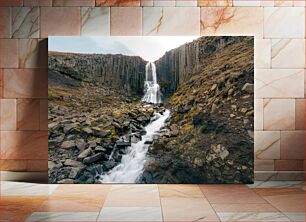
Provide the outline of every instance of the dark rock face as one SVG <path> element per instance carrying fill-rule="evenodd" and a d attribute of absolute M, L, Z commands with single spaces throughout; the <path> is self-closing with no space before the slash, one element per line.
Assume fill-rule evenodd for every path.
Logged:
<path fill-rule="evenodd" d="M 139 179 L 139 183 L 253 183 L 254 162 L 253 141 L 254 121 L 254 37 L 202 37 L 195 41 L 170 51 L 156 63 L 158 69 L 159 79 L 166 79 L 170 84 L 163 89 L 168 93 L 169 98 L 164 105 L 171 110 L 171 119 L 166 124 L 163 129 L 148 150 L 149 159 L 146 163 L 143 174 Z M 176 85 L 171 85 L 172 80 Z"/>
<path fill-rule="evenodd" d="M 114 55 L 106 54 L 79 54 L 69 53 L 49 52 L 48 64 L 49 66 L 49 84 L 65 84 L 72 87 L 77 87 L 80 85 L 80 81 L 85 81 L 112 87 L 116 89 L 123 90 L 130 94 L 142 95 L 145 76 L 145 66 L 147 62 L 140 57 L 136 56 L 127 56 L 119 54 Z"/>
<path fill-rule="evenodd" d="M 190 43 L 185 44 L 177 48 L 171 50 L 165 53 L 165 55 L 155 62 L 158 82 L 161 87 L 162 92 L 165 97 L 170 97 L 177 89 L 181 84 L 189 79 L 193 74 L 198 72 L 203 64 L 208 60 L 209 60 L 210 56 L 217 53 L 217 51 L 222 50 L 226 47 L 228 47 L 232 44 L 242 41 L 244 37 L 229 37 L 202 37 L 197 39 Z"/>

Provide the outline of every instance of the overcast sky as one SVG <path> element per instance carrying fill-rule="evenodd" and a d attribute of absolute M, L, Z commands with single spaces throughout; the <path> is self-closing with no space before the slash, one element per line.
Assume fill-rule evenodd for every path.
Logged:
<path fill-rule="evenodd" d="M 187 42 L 190 42 L 199 36 L 181 36 L 177 37 L 173 36 L 151 37 L 144 36 L 134 37 L 124 37 L 118 36 L 106 37 L 102 37 L 62 36 L 50 36 L 48 42 L 49 51 L 84 53 L 119 54 L 130 55 L 137 55 L 148 61 L 154 61 L 161 57 L 165 52 L 177 47 Z"/>

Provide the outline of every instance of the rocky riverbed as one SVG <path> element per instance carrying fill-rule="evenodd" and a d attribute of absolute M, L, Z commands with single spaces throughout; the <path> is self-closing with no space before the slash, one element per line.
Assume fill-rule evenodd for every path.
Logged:
<path fill-rule="evenodd" d="M 100 183 L 100 175 L 104 174 L 120 163 L 122 157 L 126 152 L 126 148 L 140 140 L 141 136 L 145 134 L 144 128 L 149 122 L 155 112 L 164 112 L 164 108 L 157 105 L 146 105 L 140 102 L 134 102 L 130 99 L 121 95 L 114 90 L 98 87 L 93 84 L 86 84 L 80 87 L 68 89 L 70 93 L 67 97 L 66 89 L 49 86 L 49 95 L 50 99 L 49 106 L 49 179 L 51 183 Z M 103 97 L 98 99 L 92 100 L 93 95 Z"/>

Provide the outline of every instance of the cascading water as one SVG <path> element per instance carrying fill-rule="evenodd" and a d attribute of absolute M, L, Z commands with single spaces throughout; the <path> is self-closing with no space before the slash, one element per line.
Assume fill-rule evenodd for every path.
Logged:
<path fill-rule="evenodd" d="M 126 149 L 128 149 L 127 153 L 122 158 L 121 163 L 114 168 L 106 174 L 102 175 L 101 179 L 102 183 L 133 183 L 137 182 L 137 178 L 141 175 L 146 159 L 146 154 L 148 150 L 149 145 L 144 143 L 147 141 L 152 141 L 153 137 L 163 126 L 166 120 L 170 116 L 170 111 L 166 110 L 163 114 L 155 113 L 153 119 L 152 117 L 152 122 L 145 127 L 146 133 L 142 138 L 142 140 L 136 143 L 132 143 L 132 145 Z"/>
<path fill-rule="evenodd" d="M 156 72 L 156 68 L 154 62 L 148 62 L 146 65 L 146 80 L 144 85 L 144 89 L 145 95 L 143 96 L 142 101 L 155 104 L 157 103 L 161 103 L 161 98 L 160 87 L 157 82 Z"/>
<path fill-rule="evenodd" d="M 101 176 L 101 183 L 135 183 L 143 171 L 144 165 L 146 161 L 146 156 L 149 146 L 145 141 L 152 141 L 154 136 L 159 132 L 164 125 L 165 122 L 170 115 L 170 110 L 166 110 L 161 114 L 156 112 L 152 118 L 151 121 L 145 128 L 146 133 L 139 142 L 130 144 L 132 145 L 127 148 L 127 153 L 122 156 L 121 163 L 105 174 Z M 160 88 L 157 83 L 156 70 L 155 63 L 149 62 L 146 66 L 146 78 L 144 90 L 144 96 L 142 99 L 143 102 L 154 104 L 161 103 L 161 97 Z"/>

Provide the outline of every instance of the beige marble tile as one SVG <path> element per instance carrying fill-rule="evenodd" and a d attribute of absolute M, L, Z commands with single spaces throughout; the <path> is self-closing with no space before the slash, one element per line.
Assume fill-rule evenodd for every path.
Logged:
<path fill-rule="evenodd" d="M 295 127 L 295 100 L 293 99 L 264 99 L 264 104 L 263 102 L 264 110 L 264 130 L 293 130 Z"/>
<path fill-rule="evenodd" d="M 185 35 L 189 36 L 196 35 L 196 36 L 200 34 L 200 24 L 199 20 L 200 16 L 200 9 L 196 7 L 143 7 L 143 35 L 162 35 L 160 36 L 169 35 Z"/>
<path fill-rule="evenodd" d="M 39 38 L 39 30 L 40 12 L 38 7 L 13 7 L 12 12 L 12 37 L 15 38 Z"/>
<path fill-rule="evenodd" d="M 272 39 L 272 68 L 304 68 L 305 66 L 305 40 L 303 39 Z"/>
<path fill-rule="evenodd" d="M 140 0 L 96 0 L 96 6 L 115 6 L 119 7 L 117 6 L 128 7 L 135 7 L 140 6 Z"/>
<path fill-rule="evenodd" d="M 111 10 L 111 21 L 110 19 L 111 27 L 110 25 L 111 31 L 111 35 L 141 35 L 142 33 L 142 8 L 140 7 L 112 7 Z"/>
<path fill-rule="evenodd" d="M 153 4 L 154 0 L 141 0 L 141 6 L 153 6 L 154 2 Z"/>
<path fill-rule="evenodd" d="M 194 6 L 197 6 L 197 0 L 176 0 L 176 6 L 188 7 L 192 6 L 196 7 Z"/>
<path fill-rule="evenodd" d="M 305 118 L 305 99 L 296 99 L 295 102 L 295 129 L 298 130 L 304 130 L 305 128 L 305 123 L 306 125 Z"/>
<path fill-rule="evenodd" d="M 5 69 L 3 74 L 4 83 L 3 92 L 4 98 L 47 98 L 48 92 L 48 88 L 47 69 Z"/>
<path fill-rule="evenodd" d="M 160 205 L 160 201 L 159 196 L 158 189 L 157 185 L 117 185 L 112 187 L 112 188 L 108 194 L 104 204 L 104 207 L 159 207 Z"/>
<path fill-rule="evenodd" d="M 56 222 L 60 221 L 63 222 L 65 221 L 70 222 L 74 221 L 85 222 L 92 222 L 97 220 L 99 213 L 100 212 L 34 212 L 27 218 L 26 222 L 35 221 L 43 221 Z"/>
<path fill-rule="evenodd" d="M 1 156 L 5 159 L 42 159 L 46 160 L 48 156 L 48 131 L 1 131 Z"/>
<path fill-rule="evenodd" d="M 218 213 L 218 215 L 222 222 L 225 221 L 264 221 L 266 222 L 271 221 L 280 222 L 284 221 L 288 222 L 291 220 L 290 219 L 280 212 L 220 212 L 222 213 Z"/>
<path fill-rule="evenodd" d="M 108 7 L 82 7 L 81 10 L 81 35 L 110 35 L 110 8 Z"/>
<path fill-rule="evenodd" d="M 16 130 L 16 124 L 17 120 L 16 115 L 16 100 L 14 99 L 1 99 L 0 102 L 0 125 L 1 130 Z"/>
<path fill-rule="evenodd" d="M 306 2 L 303 0 L 293 0 L 293 5 L 296 7 L 305 7 L 306 6 Z"/>
<path fill-rule="evenodd" d="M 18 68 L 18 40 L 16 39 L 0 39 L 0 68 Z"/>
<path fill-rule="evenodd" d="M 215 6 L 222 7 L 231 6 L 233 5 L 232 0 L 198 0 L 198 6 L 207 7 L 211 6 Z"/>
<path fill-rule="evenodd" d="M 215 221 L 219 221 L 219 220 L 209 202 L 204 198 L 184 198 L 171 197 L 167 198 L 161 198 L 161 202 L 163 213 L 163 218 L 165 222 L 170 222 L 177 221 L 175 222 L 184 221 L 211 221 L 209 222 Z"/>
<path fill-rule="evenodd" d="M 184 198 L 204 198 L 204 196 L 200 189 L 197 185 L 180 185 L 169 184 L 165 185 L 158 185 L 159 189 L 159 193 L 161 198 L 179 197 Z"/>
<path fill-rule="evenodd" d="M 1 0 L 0 3 L 0 7 L 16 6 L 22 6 L 23 4 L 23 0 Z"/>
<path fill-rule="evenodd" d="M 306 70 L 305 68 L 304 75 L 304 98 L 306 98 Z"/>
<path fill-rule="evenodd" d="M 255 68 L 271 68 L 271 40 L 269 39 L 255 39 L 255 54 L 254 52 L 255 60 Z"/>
<path fill-rule="evenodd" d="M 36 99 L 18 99 L 17 102 L 17 130 L 39 130 L 39 121 L 40 101 Z"/>
<path fill-rule="evenodd" d="M 201 35 L 253 35 L 257 38 L 262 38 L 263 34 L 263 8 L 259 7 L 201 7 Z"/>
<path fill-rule="evenodd" d="M 278 171 L 303 171 L 304 169 L 304 161 L 302 160 L 275 160 L 275 170 Z"/>
<path fill-rule="evenodd" d="M 260 204 L 212 204 L 212 205 L 216 212 L 257 212 L 275 212 L 279 211 L 270 204 L 266 203 L 262 203 Z"/>
<path fill-rule="evenodd" d="M 273 189 L 259 189 L 255 191 L 259 194 L 267 201 L 282 212 L 304 212 L 305 208 L 305 193 L 303 190 L 294 188 L 277 188 Z"/>
<path fill-rule="evenodd" d="M 284 212 L 285 215 L 293 221 L 296 222 L 304 222 L 305 220 L 305 212 Z"/>
<path fill-rule="evenodd" d="M 261 3 L 261 1 L 259 0 L 233 0 L 233 5 L 234 7 L 238 7 L 242 6 L 249 7 L 254 6 L 259 7 Z"/>
<path fill-rule="evenodd" d="M 24 0 L 24 6 L 52 6 L 52 0 Z"/>
<path fill-rule="evenodd" d="M 255 171 L 273 171 L 274 169 L 274 160 L 259 160 L 255 159 L 254 162 Z"/>
<path fill-rule="evenodd" d="M 70 6 L 95 6 L 95 0 L 53 0 L 53 6 L 67 6 L 65 7 Z"/>
<path fill-rule="evenodd" d="M 46 38 L 50 35 L 63 35 L 67 36 L 74 35 L 80 35 L 80 8 L 78 7 L 41 7 L 41 38 Z"/>
<path fill-rule="evenodd" d="M 265 159 L 269 160 L 274 159 L 280 159 L 280 132 L 278 131 L 255 131 L 254 133 L 255 139 L 254 146 L 255 158 L 258 159 Z"/>
<path fill-rule="evenodd" d="M 269 6 L 273 7 L 274 5 L 274 0 L 261 0 L 261 6 L 269 7 Z"/>
<path fill-rule="evenodd" d="M 255 90 L 256 98 L 304 98 L 304 69 L 257 69 L 255 75 Z"/>
<path fill-rule="evenodd" d="M 282 131 L 281 134 L 281 159 L 291 160 L 298 159 L 304 159 L 304 155 L 305 143 L 304 139 L 305 137 L 305 132 L 303 131 Z"/>
<path fill-rule="evenodd" d="M 288 181 L 292 182 L 293 181 L 303 181 L 304 179 L 304 173 L 300 171 L 256 171 L 254 175 L 254 179 L 257 181 L 271 181 L 271 182 L 275 181 L 279 181 L 283 182 Z"/>
<path fill-rule="evenodd" d="M 27 171 L 30 172 L 47 172 L 48 170 L 48 161 L 47 159 L 45 160 L 27 160 Z"/>
<path fill-rule="evenodd" d="M 11 36 L 11 25 L 12 15 L 11 8 L 9 7 L 1 7 L 0 10 L 0 38 L 10 38 Z"/>
<path fill-rule="evenodd" d="M 5 171 L 21 172 L 25 172 L 27 169 L 27 160 L 6 160 L 2 159 L 4 160 L 0 160 L 0 170 Z"/>
<path fill-rule="evenodd" d="M 264 37 L 267 38 L 304 38 L 305 26 L 305 9 L 298 7 L 264 7 Z"/>
<path fill-rule="evenodd" d="M 47 44 L 47 40 L 45 39 L 39 40 L 41 39 L 20 39 L 19 42 L 19 67 L 22 68 L 47 68 L 48 61 L 47 54 L 48 48 Z"/>
<path fill-rule="evenodd" d="M 274 0 L 274 6 L 277 7 L 289 7 L 293 6 L 293 0 Z"/>
<path fill-rule="evenodd" d="M 153 0 L 154 7 L 158 7 L 171 6 L 175 6 L 175 0 Z"/>
<path fill-rule="evenodd" d="M 205 196 L 211 204 L 234 204 L 232 203 L 241 204 L 258 204 L 265 203 L 265 201 L 257 194 L 251 189 L 244 185 L 238 184 L 220 184 L 216 185 L 199 185 Z"/>
<path fill-rule="evenodd" d="M 103 207 L 97 220 L 98 221 L 125 221 L 129 222 L 133 221 L 134 222 L 138 221 L 143 222 L 147 221 L 151 222 L 156 221 L 163 221 L 161 209 L 160 207 Z"/>
<path fill-rule="evenodd" d="M 254 121 L 254 126 L 255 130 L 263 130 L 263 99 L 255 99 L 255 103 L 254 104 L 255 108 Z"/>

